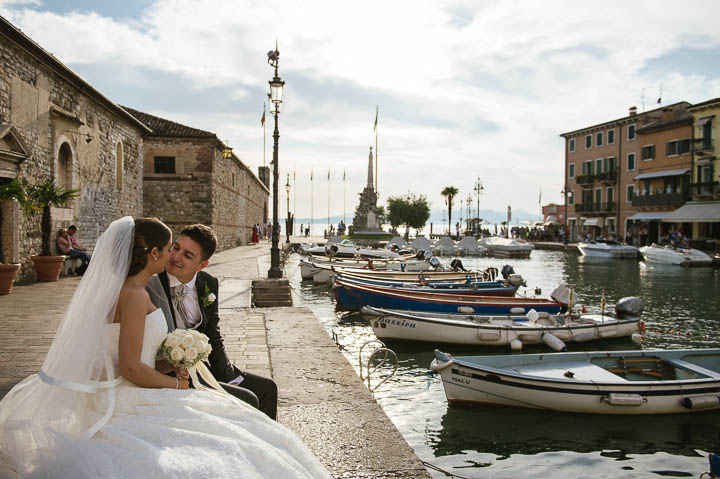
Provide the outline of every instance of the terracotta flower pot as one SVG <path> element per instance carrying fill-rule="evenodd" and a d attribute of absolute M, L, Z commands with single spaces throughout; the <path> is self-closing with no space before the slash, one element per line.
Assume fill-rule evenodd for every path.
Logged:
<path fill-rule="evenodd" d="M 12 287 L 16 277 L 16 271 L 20 268 L 20 264 L 0 264 L 0 295 L 8 294 L 12 291 Z"/>
<path fill-rule="evenodd" d="M 65 256 L 31 256 L 38 279 L 38 281 L 44 282 L 53 281 L 57 281 L 63 264 L 66 258 Z"/>

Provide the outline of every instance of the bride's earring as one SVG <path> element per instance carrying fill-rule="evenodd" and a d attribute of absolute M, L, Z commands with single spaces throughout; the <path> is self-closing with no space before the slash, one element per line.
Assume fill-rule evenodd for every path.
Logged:
<path fill-rule="evenodd" d="M 157 257 L 153 255 L 153 259 L 156 261 L 159 259 Z"/>

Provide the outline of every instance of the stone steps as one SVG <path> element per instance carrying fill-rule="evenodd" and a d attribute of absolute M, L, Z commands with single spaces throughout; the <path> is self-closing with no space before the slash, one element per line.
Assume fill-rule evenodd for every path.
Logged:
<path fill-rule="evenodd" d="M 251 294 L 251 303 L 253 307 L 272 307 L 291 306 L 293 305 L 290 285 L 288 279 L 259 279 L 252 281 Z"/>

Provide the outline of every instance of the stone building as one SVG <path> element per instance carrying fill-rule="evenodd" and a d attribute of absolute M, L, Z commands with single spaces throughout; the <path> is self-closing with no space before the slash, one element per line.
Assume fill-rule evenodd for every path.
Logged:
<path fill-rule="evenodd" d="M 0 181 L 5 182 L 18 177 L 32 183 L 39 183 L 51 178 L 60 186 L 79 190 L 79 196 L 66 207 L 52 209 L 53 230 L 73 223 L 78 225 L 81 244 L 91 250 L 99 236 L 113 220 L 124 215 L 141 215 L 143 208 L 143 183 L 142 136 L 148 128 L 101 93 L 5 19 L 0 16 Z M 20 278 L 32 279 L 34 274 L 29 257 L 41 252 L 40 212 L 25 212 L 14 203 L 5 200 L 0 206 L 3 210 L 3 247 L 7 260 L 22 263 Z"/>
<path fill-rule="evenodd" d="M 218 251 L 249 243 L 251 238 L 251 229 L 254 224 L 267 224 L 269 189 L 257 176 L 212 133 L 180 124 L 130 108 L 123 107 L 151 130 L 144 137 L 144 184 L 143 189 L 144 215 L 157 217 L 166 223 L 176 235 L 186 224 L 197 223 L 206 224 L 214 229 L 218 237 Z"/>

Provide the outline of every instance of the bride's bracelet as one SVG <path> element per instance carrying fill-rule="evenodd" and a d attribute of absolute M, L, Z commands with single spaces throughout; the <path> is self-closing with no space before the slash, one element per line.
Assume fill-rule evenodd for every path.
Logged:
<path fill-rule="evenodd" d="M 179 389 L 179 381 L 177 377 L 175 378 L 176 380 L 176 384 L 175 389 Z"/>

